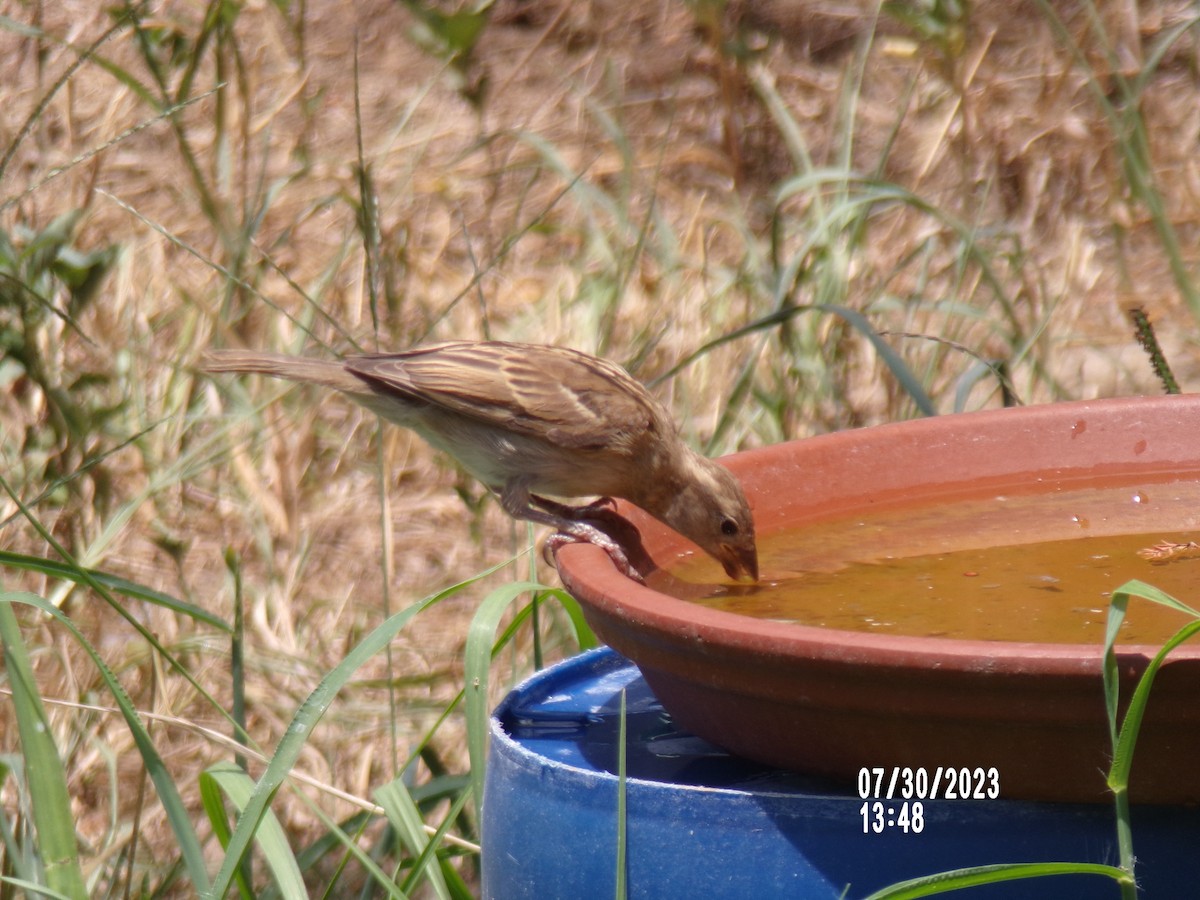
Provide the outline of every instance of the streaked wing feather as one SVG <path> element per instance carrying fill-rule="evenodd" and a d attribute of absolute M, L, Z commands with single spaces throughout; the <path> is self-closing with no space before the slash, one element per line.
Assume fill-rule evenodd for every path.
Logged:
<path fill-rule="evenodd" d="M 432 404 L 498 427 L 543 438 L 564 447 L 599 448 L 628 441 L 662 426 L 663 414 L 647 390 L 618 367 L 603 360 L 563 348 L 498 342 L 455 342 L 418 348 L 404 353 L 347 358 L 346 367 L 369 384 L 397 391 L 412 401 Z"/>

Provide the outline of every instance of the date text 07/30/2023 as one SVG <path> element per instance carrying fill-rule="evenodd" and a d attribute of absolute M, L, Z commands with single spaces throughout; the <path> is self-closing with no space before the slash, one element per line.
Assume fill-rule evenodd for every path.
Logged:
<path fill-rule="evenodd" d="M 931 770 L 924 767 L 861 767 L 858 776 L 858 793 L 864 801 L 859 809 L 864 834 L 880 834 L 893 830 L 908 834 L 919 834 L 924 830 L 925 820 L 924 800 L 986 800 L 1000 798 L 1000 777 L 996 767 L 955 767 L 939 766 Z"/>

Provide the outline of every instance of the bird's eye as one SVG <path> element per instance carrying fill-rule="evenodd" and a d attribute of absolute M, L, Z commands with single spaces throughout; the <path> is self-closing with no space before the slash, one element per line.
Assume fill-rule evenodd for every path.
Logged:
<path fill-rule="evenodd" d="M 737 522 L 729 517 L 722 520 L 720 527 L 722 533 L 727 536 L 733 536 L 737 534 L 739 530 Z"/>

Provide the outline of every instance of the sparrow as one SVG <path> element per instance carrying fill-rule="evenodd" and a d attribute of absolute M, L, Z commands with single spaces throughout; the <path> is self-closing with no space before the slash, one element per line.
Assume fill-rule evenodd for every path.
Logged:
<path fill-rule="evenodd" d="M 693 450 L 683 440 L 669 413 L 644 387 L 613 362 L 560 346 L 492 341 L 453 341 L 420 346 L 402 352 L 366 354 L 333 361 L 241 350 L 211 351 L 204 360 L 205 371 L 261 374 L 332 388 L 387 420 L 411 430 L 448 455 L 495 493 L 508 515 L 557 529 L 549 544 L 555 551 L 563 542 L 586 541 L 602 546 L 624 573 L 640 579 L 618 544 L 597 526 L 611 511 L 603 507 L 614 498 L 626 499 L 714 556 L 733 580 L 757 581 L 758 567 L 754 522 L 742 487 L 727 469 Z M 584 506 L 570 506 L 549 498 L 602 497 Z"/>

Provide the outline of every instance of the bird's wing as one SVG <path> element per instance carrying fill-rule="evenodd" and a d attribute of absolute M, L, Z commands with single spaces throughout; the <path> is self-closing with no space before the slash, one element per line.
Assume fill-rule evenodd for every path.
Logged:
<path fill-rule="evenodd" d="M 449 342 L 398 353 L 348 358 L 345 368 L 378 390 L 392 390 L 414 404 L 432 404 L 496 427 L 544 439 L 565 447 L 600 449 L 630 444 L 648 433 L 670 426 L 665 413 L 644 387 L 612 363 L 572 350 L 551 346 L 496 342 Z"/>

